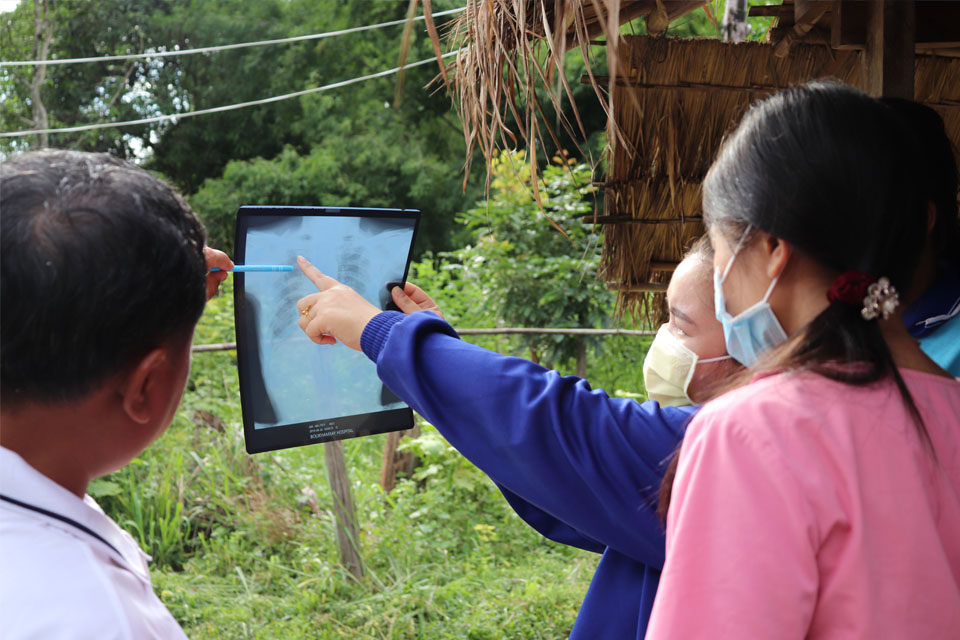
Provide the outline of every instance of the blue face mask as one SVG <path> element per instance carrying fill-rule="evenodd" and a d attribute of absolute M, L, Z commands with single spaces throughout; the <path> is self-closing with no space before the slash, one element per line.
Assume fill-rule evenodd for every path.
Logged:
<path fill-rule="evenodd" d="M 728 354 L 743 365 L 750 367 L 756 363 L 762 354 L 786 341 L 787 336 L 768 303 L 768 299 L 779 278 L 775 277 L 768 288 L 762 300 L 734 317 L 727 311 L 722 286 L 749 230 L 748 228 L 722 274 L 715 270 L 714 275 L 714 298 L 716 318 L 723 326 L 725 342 Z"/>

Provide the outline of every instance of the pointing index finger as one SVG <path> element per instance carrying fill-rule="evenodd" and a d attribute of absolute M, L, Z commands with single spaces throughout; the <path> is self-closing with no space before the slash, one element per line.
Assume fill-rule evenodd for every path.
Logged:
<path fill-rule="evenodd" d="M 298 256 L 297 263 L 302 271 L 317 287 L 319 291 L 324 291 L 336 285 L 337 281 L 330 277 L 325 275 L 302 256 Z"/>

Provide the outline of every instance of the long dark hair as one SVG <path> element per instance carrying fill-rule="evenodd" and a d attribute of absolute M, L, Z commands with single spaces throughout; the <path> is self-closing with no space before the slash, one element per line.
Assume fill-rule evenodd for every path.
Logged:
<path fill-rule="evenodd" d="M 943 119 L 933 108 L 908 99 L 888 97 L 880 100 L 895 110 L 905 123 L 908 129 L 912 133 L 921 152 L 918 159 L 927 200 L 933 204 L 936 210 L 936 216 L 933 228 L 930 234 L 936 258 L 950 267 L 960 276 L 960 219 L 958 215 L 958 169 L 956 151 L 946 131 Z"/>
<path fill-rule="evenodd" d="M 754 105 L 723 145 L 704 182 L 703 208 L 706 223 L 734 245 L 741 236 L 761 230 L 786 241 L 793 248 L 839 274 L 852 270 L 887 278 L 901 293 L 909 289 L 925 238 L 926 200 L 917 160 L 919 153 L 912 135 L 893 109 L 855 89 L 837 83 L 815 82 L 783 91 Z M 836 300 L 787 342 L 762 358 L 760 363 L 733 383 L 738 386 L 746 383 L 758 370 L 793 371 L 806 370 L 852 385 L 867 385 L 889 377 L 894 381 L 923 439 L 930 444 L 920 414 L 897 368 L 877 321 L 864 321 L 858 307 Z M 675 458 L 662 485 L 660 513 L 665 518 L 676 464 Z"/>

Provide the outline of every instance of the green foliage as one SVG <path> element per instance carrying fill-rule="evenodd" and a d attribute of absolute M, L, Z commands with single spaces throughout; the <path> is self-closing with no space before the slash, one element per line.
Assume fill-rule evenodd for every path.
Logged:
<path fill-rule="evenodd" d="M 423 89 L 437 73 L 436 65 L 407 69 L 397 101 L 398 76 L 384 77 L 276 103 L 150 125 L 51 135 L 50 146 L 103 151 L 136 160 L 174 183 L 198 208 L 217 247 L 232 248 L 234 215 L 239 204 L 293 204 L 422 208 L 424 215 L 417 251 L 450 249 L 455 214 L 477 199 L 481 188 L 476 177 L 465 184 L 459 168 L 465 155 L 463 136 L 445 92 Z M 397 66 L 402 25 L 332 38 L 141 61 L 50 66 L 41 94 L 53 127 L 178 113 L 270 97 L 347 80 Z M 63 58 L 134 53 L 253 41 L 344 29 L 404 18 L 405 3 L 347 3 L 336 0 L 104 0 L 58 0 L 52 12 L 54 37 L 48 57 Z M 5 67 L 0 70 L 0 126 L 10 131 L 32 127 L 29 83 L 34 71 L 29 67 Z M 0 21 L 0 58 L 9 60 L 33 58 L 33 6 L 25 1 Z M 429 58 L 433 53 L 419 22 L 407 61 Z M 35 140 L 0 140 L 0 153 L 27 149 Z M 433 2 L 435 12 L 458 6 L 453 0 Z"/>
<path fill-rule="evenodd" d="M 512 326 L 601 328 L 608 320 L 615 296 L 596 279 L 601 240 L 591 225 L 583 223 L 582 217 L 594 210 L 590 169 L 561 153 L 542 170 L 537 188 L 541 202 L 536 199 L 525 154 L 521 152 L 505 152 L 494 162 L 490 198 L 457 218 L 474 233 L 474 243 L 444 256 L 452 260 L 440 268 L 457 272 L 458 280 L 476 296 L 474 300 L 488 308 L 497 321 Z M 549 361 L 564 360 L 576 356 L 576 339 L 566 336 L 540 336 L 523 337 L 524 344 L 544 354 Z"/>

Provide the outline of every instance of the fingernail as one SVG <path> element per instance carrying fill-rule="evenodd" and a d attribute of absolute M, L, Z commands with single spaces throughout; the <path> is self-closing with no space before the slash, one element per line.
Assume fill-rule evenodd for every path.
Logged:
<path fill-rule="evenodd" d="M 297 259 L 298 262 L 304 263 L 308 263 L 308 261 L 302 256 L 298 256 Z"/>
<path fill-rule="evenodd" d="M 394 293 L 400 297 L 406 297 L 406 295 L 404 291 L 398 286 L 395 286 L 393 292 Z"/>

